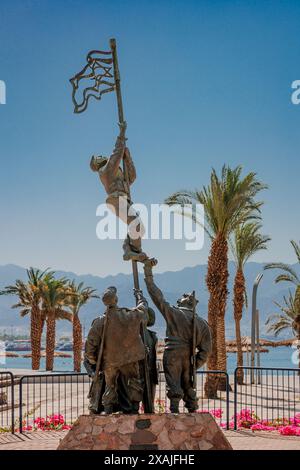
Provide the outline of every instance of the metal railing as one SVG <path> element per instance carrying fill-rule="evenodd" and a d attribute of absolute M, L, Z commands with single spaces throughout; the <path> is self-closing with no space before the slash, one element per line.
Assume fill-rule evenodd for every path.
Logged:
<path fill-rule="evenodd" d="M 14 396 L 14 375 L 10 372 L 0 372 L 0 430 L 7 431 L 14 433 L 15 411 L 16 406 Z"/>
<path fill-rule="evenodd" d="M 258 367 L 244 367 L 235 369 L 233 381 L 234 388 L 232 393 L 229 383 L 229 375 L 223 371 L 197 371 L 197 392 L 199 411 L 208 411 L 214 416 L 218 424 L 225 428 L 238 427 L 238 415 L 243 409 L 247 409 L 254 413 L 262 420 L 270 421 L 279 420 L 289 420 L 300 411 L 300 380 L 299 369 Z M 29 430 L 37 417 L 46 418 L 50 415 L 63 415 L 66 423 L 70 425 L 76 420 L 79 415 L 88 413 L 88 402 L 87 398 L 90 382 L 88 375 L 84 373 L 63 373 L 28 375 L 16 378 L 11 372 L 0 372 L 0 430 L 15 432 L 23 432 Z M 169 405 L 164 374 L 161 370 L 159 376 L 159 383 L 156 390 L 155 412 L 169 412 Z M 216 398 L 207 398 L 205 391 L 205 384 L 210 377 L 223 378 L 223 391 L 218 391 Z M 241 369 L 244 377 L 243 385 L 239 385 L 238 381 Z M 182 401 L 179 410 L 185 412 Z M 229 422 L 233 415 L 233 422 Z"/>
<path fill-rule="evenodd" d="M 223 371 L 214 371 L 205 370 L 201 371 L 197 371 L 197 393 L 199 408 L 200 411 L 204 409 L 212 413 L 215 419 L 220 425 L 225 423 L 226 429 L 229 429 L 229 417 L 230 392 L 231 388 L 229 382 L 229 376 L 227 372 Z M 218 396 L 213 398 L 207 398 L 205 391 L 205 385 L 204 381 L 208 381 L 211 377 L 215 377 L 222 380 L 225 390 L 218 390 Z"/>
<path fill-rule="evenodd" d="M 199 412 L 211 412 L 219 424 L 224 423 L 227 429 L 229 428 L 229 375 L 224 371 L 208 371 L 197 371 L 197 393 Z M 160 378 L 156 393 L 155 407 L 155 411 L 169 412 L 170 406 L 170 401 L 167 396 L 166 384 L 164 377 L 164 372 L 160 370 Z M 225 391 L 219 391 L 217 397 L 211 398 L 207 397 L 205 391 L 205 382 L 214 377 L 223 378 L 225 382 Z M 179 410 L 181 412 L 186 412 L 183 402 L 181 400 Z"/>
<path fill-rule="evenodd" d="M 299 369 L 295 368 L 248 367 L 239 367 L 235 369 L 234 378 L 234 429 L 238 428 L 238 415 L 243 409 L 247 409 L 254 413 L 259 419 L 268 422 L 273 422 L 276 420 L 288 421 L 300 412 L 300 380 Z M 243 385 L 239 385 L 238 380 L 238 375 L 243 371 Z"/>
<path fill-rule="evenodd" d="M 50 415 L 63 415 L 66 422 L 71 425 L 79 415 L 88 413 L 88 403 L 87 396 L 89 388 L 90 380 L 86 373 L 72 373 L 64 374 L 56 373 L 54 374 L 28 375 L 21 377 L 19 385 L 19 426 L 18 431 L 21 433 L 34 423 L 35 419 L 39 417 L 45 418 Z"/>

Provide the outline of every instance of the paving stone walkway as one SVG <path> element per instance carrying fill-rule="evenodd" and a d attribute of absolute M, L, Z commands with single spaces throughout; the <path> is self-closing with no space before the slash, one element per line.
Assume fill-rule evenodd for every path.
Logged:
<path fill-rule="evenodd" d="M 294 436 L 282 436 L 276 433 L 264 432 L 265 431 L 253 432 L 246 430 L 241 430 L 237 431 L 225 431 L 225 435 L 231 444 L 234 450 L 300 450 L 300 437 Z M 0 434 L 0 451 L 5 450 L 54 450 L 58 447 L 59 441 L 63 438 L 67 431 L 59 431 L 38 432 L 28 433 L 22 435 L 18 434 L 13 435 L 8 433 Z"/>
<path fill-rule="evenodd" d="M 65 435 L 68 431 L 51 431 L 43 432 L 35 431 L 37 432 L 26 433 L 22 434 L 22 435 L 18 433 L 14 434 L 6 433 L 0 434 L 0 452 L 3 450 L 55 450 L 58 446 L 59 442 Z"/>
<path fill-rule="evenodd" d="M 276 432 L 270 432 L 264 431 L 253 432 L 250 430 L 241 430 L 235 431 L 229 430 L 231 431 L 225 431 L 224 433 L 228 440 L 231 444 L 234 450 L 300 450 L 300 436 L 283 436 Z"/>

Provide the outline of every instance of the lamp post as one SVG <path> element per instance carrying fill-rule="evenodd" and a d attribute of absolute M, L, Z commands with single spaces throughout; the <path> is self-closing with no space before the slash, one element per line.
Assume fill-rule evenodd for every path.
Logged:
<path fill-rule="evenodd" d="M 256 278 L 253 285 L 252 298 L 252 308 L 251 329 L 251 367 L 255 367 L 255 352 L 256 334 L 257 312 L 257 292 L 258 286 L 263 276 L 263 273 L 260 273 Z M 251 383 L 254 383 L 254 372 L 255 371 L 251 370 Z"/>
<path fill-rule="evenodd" d="M 259 309 L 257 309 L 256 312 L 256 353 L 257 363 L 257 367 L 259 367 L 261 366 L 260 357 L 260 328 L 259 313 Z M 257 376 L 257 383 L 260 384 L 261 384 L 261 373 L 259 369 Z"/>

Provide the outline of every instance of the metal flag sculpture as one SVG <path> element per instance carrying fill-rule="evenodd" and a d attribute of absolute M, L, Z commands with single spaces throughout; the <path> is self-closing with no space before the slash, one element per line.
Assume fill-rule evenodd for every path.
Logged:
<path fill-rule="evenodd" d="M 70 79 L 73 88 L 72 99 L 74 106 L 74 113 L 80 113 L 86 110 L 90 97 L 100 100 L 103 94 L 114 91 L 115 87 L 115 83 L 110 80 L 114 78 L 112 71 L 111 73 L 112 68 L 111 64 L 113 64 L 112 52 L 94 50 L 87 53 L 87 65 L 78 73 Z M 82 79 L 84 84 L 85 80 L 92 81 L 92 86 L 89 86 L 83 89 L 81 102 L 78 98 Z"/>

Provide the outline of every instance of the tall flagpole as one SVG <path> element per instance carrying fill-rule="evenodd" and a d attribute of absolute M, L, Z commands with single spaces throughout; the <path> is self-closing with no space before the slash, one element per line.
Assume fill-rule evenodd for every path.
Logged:
<path fill-rule="evenodd" d="M 120 123 L 124 123 L 124 117 L 122 97 L 121 91 L 120 80 L 120 74 L 118 65 L 118 61 L 116 44 L 116 40 L 112 37 L 110 40 L 110 46 L 112 53 L 113 63 L 115 82 L 115 88 L 117 100 L 118 114 Z M 139 281 L 137 265 L 137 261 L 132 261 L 132 266 L 134 286 L 135 289 L 140 289 L 139 285 Z M 131 202 L 130 187 L 128 181 L 128 177 L 126 167 L 124 160 L 123 161 L 123 171 L 126 182 L 127 180 L 127 185 L 129 193 L 129 198 Z"/>
<path fill-rule="evenodd" d="M 75 113 L 83 113 L 87 108 L 90 98 L 100 100 L 103 95 L 112 91 L 116 91 L 119 123 L 124 123 L 124 116 L 120 82 L 120 77 L 116 46 L 116 41 L 113 37 L 110 41 L 110 51 L 104 51 L 92 50 L 87 55 L 87 63 L 82 70 L 70 79 L 73 88 L 72 95 L 72 99 Z M 145 325 L 142 323 L 141 334 L 145 347 L 144 372 L 146 396 L 145 405 L 145 412 L 150 413 L 154 413 L 153 404 L 153 398 L 151 392 L 151 385 L 149 372 L 147 347 L 145 343 Z M 132 265 L 134 288 L 139 290 L 139 281 L 137 265 L 137 261 L 132 260 Z M 88 80 L 89 86 L 85 87 L 82 93 L 82 98 L 78 102 L 77 91 L 80 89 L 80 80 Z M 124 177 L 128 187 L 128 197 L 132 204 L 127 169 L 123 158 L 123 169 Z M 112 65 L 114 73 L 111 72 Z M 91 85 L 91 79 L 93 82 Z"/>
<path fill-rule="evenodd" d="M 113 37 L 110 41 L 110 46 L 112 53 L 113 63 L 115 82 L 115 88 L 117 99 L 118 112 L 119 118 L 119 122 L 122 123 L 124 122 L 124 116 L 122 99 L 120 81 L 120 74 L 118 64 L 117 52 L 116 45 L 116 41 Z M 148 355 L 146 343 L 145 330 L 146 329 L 144 323 L 141 326 L 141 334 L 145 349 L 144 369 L 145 389 L 146 393 L 145 394 L 146 401 L 145 402 L 145 413 L 154 413 L 153 403 L 153 399 L 151 391 L 151 387 L 148 363 Z M 134 288 L 140 290 L 137 265 L 137 261 L 132 260 L 132 268 L 133 276 Z M 129 194 L 129 199 L 131 203 L 130 186 L 128 180 L 128 176 L 126 166 L 123 158 L 123 171 L 125 180 L 127 183 Z"/>

